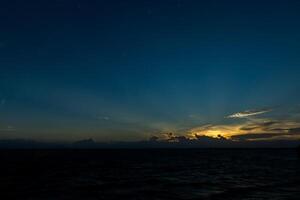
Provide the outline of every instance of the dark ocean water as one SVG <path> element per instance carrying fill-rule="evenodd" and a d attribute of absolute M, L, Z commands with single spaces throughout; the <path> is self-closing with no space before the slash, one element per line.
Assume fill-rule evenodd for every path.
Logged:
<path fill-rule="evenodd" d="M 236 149 L 203 150 L 199 149 L 141 150 L 134 150 L 0 150 L 0 179 L 0 199 L 109 199 L 128 199 L 132 200 L 139 199 L 170 199 L 174 200 L 185 199 L 273 199 L 300 199 L 300 161 L 295 150 L 256 150 Z"/>

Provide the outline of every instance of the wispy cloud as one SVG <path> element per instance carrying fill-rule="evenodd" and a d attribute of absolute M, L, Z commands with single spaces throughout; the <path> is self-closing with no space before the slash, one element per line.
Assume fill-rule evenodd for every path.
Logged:
<path fill-rule="evenodd" d="M 102 117 L 102 121 L 103 120 L 107 121 L 110 120 L 110 117 L 106 116 Z"/>
<path fill-rule="evenodd" d="M 256 110 L 248 110 L 241 112 L 235 113 L 228 116 L 226 117 L 229 118 L 246 118 L 252 116 L 258 115 L 270 112 L 273 110 L 269 109 L 258 109 Z"/>
<path fill-rule="evenodd" d="M 5 105 L 6 101 L 6 99 L 1 99 L 0 101 L 0 105 Z"/>
<path fill-rule="evenodd" d="M 112 119 L 108 116 L 98 116 L 97 119 L 98 120 L 108 121 Z"/>
<path fill-rule="evenodd" d="M 11 126 L 8 126 L 4 128 L 0 128 L 0 132 L 12 132 L 16 131 L 15 127 Z"/>

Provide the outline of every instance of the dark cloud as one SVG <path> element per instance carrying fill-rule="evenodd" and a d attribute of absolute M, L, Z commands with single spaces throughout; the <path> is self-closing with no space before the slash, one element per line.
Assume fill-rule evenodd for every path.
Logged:
<path fill-rule="evenodd" d="M 220 135 L 219 134 L 217 138 L 204 135 L 195 135 L 196 139 L 201 141 L 202 140 L 214 140 L 212 141 L 221 140 L 219 139 L 228 140 L 226 138 Z"/>
<path fill-rule="evenodd" d="M 300 142 L 299 140 L 279 139 L 275 140 L 270 138 L 281 136 L 283 134 L 267 133 L 261 133 L 259 134 L 253 134 L 237 135 L 230 139 L 221 136 L 217 137 L 211 137 L 203 135 L 195 135 L 195 138 L 193 139 L 182 136 L 175 136 L 171 139 L 173 140 L 167 139 L 153 140 L 152 137 L 146 142 L 141 141 L 134 144 L 135 145 L 142 145 L 152 147 L 168 147 L 172 148 L 174 147 L 179 148 L 183 147 L 184 148 L 228 148 L 237 148 L 235 147 L 242 148 L 255 148 L 259 147 L 260 148 L 265 147 L 263 148 L 274 147 L 293 147 L 297 146 Z M 288 133 L 284 135 L 289 135 Z"/>
<path fill-rule="evenodd" d="M 276 136 L 282 136 L 282 134 L 266 133 L 256 133 L 254 134 L 249 134 L 235 135 L 231 137 L 231 139 L 236 140 L 244 140 L 259 139 L 269 139 Z"/>
<path fill-rule="evenodd" d="M 262 139 L 268 139 L 276 137 L 285 136 L 295 136 L 300 135 L 300 126 L 299 128 L 283 129 L 269 129 L 275 131 L 279 133 L 269 132 L 271 133 L 249 133 L 237 135 L 231 136 L 231 139 L 234 140 L 245 140 Z"/>
<path fill-rule="evenodd" d="M 159 137 L 155 136 L 151 136 L 149 139 L 149 141 L 158 141 L 159 139 Z"/>
<path fill-rule="evenodd" d="M 186 142 L 190 140 L 190 139 L 184 136 L 176 136 L 172 139 L 177 142 Z"/>
<path fill-rule="evenodd" d="M 171 133 L 167 133 L 163 134 L 166 136 L 166 139 L 162 139 L 168 142 L 185 142 L 190 140 L 188 137 L 184 136 L 176 136 L 174 133 L 170 132 Z"/>
<path fill-rule="evenodd" d="M 293 128 L 289 130 L 289 133 L 295 135 L 300 135 L 300 127 L 296 127 L 298 128 Z"/>
<path fill-rule="evenodd" d="M 240 130 L 247 131 L 251 131 L 259 128 L 259 126 L 244 126 L 246 127 L 241 127 Z"/>
<path fill-rule="evenodd" d="M 247 125 L 241 127 L 240 130 L 249 131 L 255 130 L 258 129 L 269 130 L 269 128 L 280 123 L 281 122 L 273 121 L 268 121 L 266 122 L 258 122 L 249 124 L 245 124 Z"/>

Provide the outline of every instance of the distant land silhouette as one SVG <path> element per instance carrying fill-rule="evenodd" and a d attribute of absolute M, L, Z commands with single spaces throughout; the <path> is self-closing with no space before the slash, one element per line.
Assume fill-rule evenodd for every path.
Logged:
<path fill-rule="evenodd" d="M 170 140 L 156 140 L 155 138 L 151 138 L 148 140 L 135 141 L 127 142 L 123 141 L 109 142 L 98 142 L 91 138 L 77 141 L 75 142 L 43 142 L 34 140 L 26 139 L 4 139 L 0 140 L 0 148 L 4 149 L 25 148 L 47 149 L 48 148 L 89 148 L 93 149 L 104 148 L 298 148 L 299 150 L 300 140 L 266 140 L 250 141 L 246 140 L 242 141 L 235 141 L 223 138 L 213 138 L 205 136 L 200 136 L 195 139 L 188 139 L 184 137 L 177 137 L 176 140 L 168 141 Z"/>

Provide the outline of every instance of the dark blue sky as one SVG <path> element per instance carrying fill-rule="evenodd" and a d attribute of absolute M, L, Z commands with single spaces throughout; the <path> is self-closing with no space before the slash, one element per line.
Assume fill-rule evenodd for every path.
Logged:
<path fill-rule="evenodd" d="M 250 125 L 255 120 L 262 122 L 276 121 L 278 126 L 286 126 L 286 130 L 298 128 L 300 116 L 300 77 L 300 1 L 225 1 L 217 0 L 204 2 L 188 0 L 140 1 L 53 0 L 35 1 L 8 0 L 1 2 L 0 13 L 0 138 L 27 138 L 51 140 L 73 140 L 92 137 L 98 140 L 138 140 L 162 133 L 169 132 L 180 135 L 200 134 L 204 127 L 206 135 L 216 136 L 209 131 L 225 132 L 230 129 L 227 135 L 248 134 L 234 129 L 243 125 Z M 225 118 L 229 115 L 246 111 L 255 112 L 267 109 L 269 111 L 241 119 Z M 258 130 L 254 134 L 269 133 L 274 135 L 274 130 Z M 283 130 L 277 133 L 278 137 L 287 133 Z M 212 128 L 206 129 L 208 123 Z M 200 132 L 193 132 L 200 128 Z"/>

